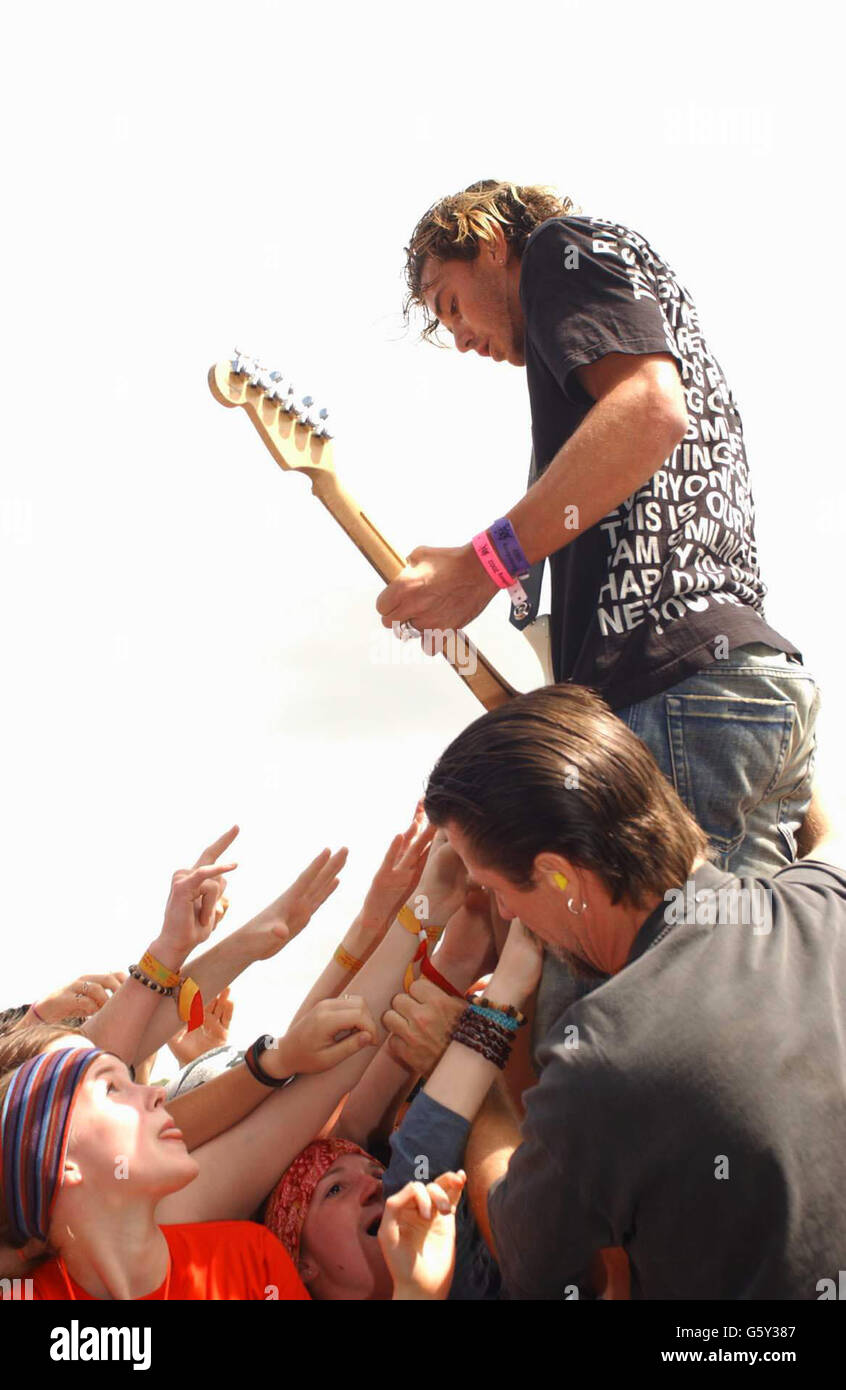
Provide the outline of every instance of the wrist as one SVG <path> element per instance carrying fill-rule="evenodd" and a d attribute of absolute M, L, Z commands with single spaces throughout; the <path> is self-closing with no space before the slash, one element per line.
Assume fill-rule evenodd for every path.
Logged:
<path fill-rule="evenodd" d="M 491 597 L 499 591 L 499 587 L 486 570 L 475 550 L 471 540 L 462 547 L 464 567 L 468 577 L 478 588 L 481 594 Z"/>
<path fill-rule="evenodd" d="M 260 1062 L 262 1070 L 275 1079 L 281 1080 L 293 1074 L 294 1070 L 291 1064 L 291 1050 L 284 1035 L 274 1039 L 273 1043 L 262 1052 Z"/>
<path fill-rule="evenodd" d="M 493 974 L 486 988 L 485 992 L 488 997 L 503 1005 L 510 1005 L 521 1010 L 534 991 L 534 987 L 528 988 L 518 977 L 508 970 L 502 970 L 498 968 Z"/>
<path fill-rule="evenodd" d="M 358 918 L 348 930 L 340 943 L 344 950 L 357 959 L 363 961 L 369 953 L 373 946 L 380 940 L 386 929 L 386 924 L 380 923 L 378 929 L 378 935 L 375 928 L 367 928 L 364 924 L 364 918 Z"/>
<path fill-rule="evenodd" d="M 168 970 L 178 972 L 189 955 L 189 950 L 178 948 L 163 935 L 159 935 L 147 948 L 148 952 Z"/>

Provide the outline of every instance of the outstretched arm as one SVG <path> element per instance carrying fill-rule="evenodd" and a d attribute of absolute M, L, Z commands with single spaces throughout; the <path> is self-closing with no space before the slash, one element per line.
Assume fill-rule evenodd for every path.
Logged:
<path fill-rule="evenodd" d="M 162 929 L 147 949 L 168 970 L 179 972 L 193 948 L 209 937 L 218 914 L 218 904 L 226 884 L 223 875 L 237 867 L 236 863 L 220 864 L 216 862 L 238 834 L 238 827 L 234 826 L 205 850 L 190 870 L 179 870 L 173 876 Z M 130 976 L 96 1013 L 85 1021 L 83 1030 L 99 1048 L 113 1052 L 128 1063 L 146 1059 L 181 1026 L 175 1003 L 162 1000 L 161 996 Z M 165 1015 L 172 1024 L 167 1033 L 157 1032 L 152 1021 Z"/>
<path fill-rule="evenodd" d="M 280 897 L 242 927 L 190 962 L 189 973 L 199 987 L 205 999 L 212 999 L 252 964 L 275 955 L 306 926 L 312 916 L 338 886 L 338 876 L 346 860 L 347 852 L 346 847 L 332 855 L 328 849 L 323 850 Z M 136 1056 L 143 1057 L 155 1051 L 170 1039 L 182 1026 L 173 1000 L 164 998 L 148 1016 L 147 1026 L 139 1043 Z M 148 993 L 140 984 L 138 989 Z"/>
<path fill-rule="evenodd" d="M 341 943 L 341 952 L 361 965 L 365 963 L 383 938 L 400 909 L 417 887 L 435 831 L 425 823 L 422 799 L 417 804 L 412 822 L 405 832 L 394 837 L 370 886 L 361 910 Z M 337 996 L 343 989 L 350 989 L 354 969 L 341 962 L 334 955 L 309 992 L 294 1017 L 294 1022 L 320 1000 Z"/>
<path fill-rule="evenodd" d="M 381 1023 L 374 1023 L 377 1039 L 325 1073 L 298 1077 L 289 1087 L 275 1092 L 243 1121 L 193 1152 L 201 1171 L 186 1189 L 163 1200 L 156 1219 L 168 1223 L 248 1218 L 267 1195 L 283 1171 L 324 1126 L 342 1098 L 352 1090 L 365 1071 L 386 1035 Z M 346 1002 L 361 1000 L 374 1020 L 381 1020 L 417 948 L 419 939 L 396 919 L 378 948 L 356 977 L 356 996 Z M 446 920 L 457 890 L 455 868 L 457 857 L 446 843 L 432 847 L 419 887 L 429 903 L 432 921 Z"/>

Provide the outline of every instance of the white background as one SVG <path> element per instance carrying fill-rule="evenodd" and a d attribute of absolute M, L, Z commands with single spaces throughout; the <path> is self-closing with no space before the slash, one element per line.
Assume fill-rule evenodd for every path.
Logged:
<path fill-rule="evenodd" d="M 241 826 L 227 931 L 275 896 L 323 845 L 351 847 L 341 887 L 299 942 L 237 983 L 234 1041 L 280 1029 L 353 915 L 392 834 L 405 826 L 437 753 L 481 709 L 442 661 L 402 664 L 373 609 L 380 581 L 299 478 L 279 472 L 241 412 L 225 412 L 210 396 L 205 373 L 236 344 L 281 366 L 334 411 L 338 474 L 397 549 L 463 543 L 522 495 L 529 454 L 529 414 L 523 371 L 419 343 L 401 324 L 403 248 L 418 217 L 436 198 L 483 176 L 557 185 L 587 212 L 633 225 L 667 258 L 691 292 L 744 416 L 770 622 L 799 644 L 825 690 L 821 760 L 842 767 L 843 735 L 837 730 L 842 642 L 842 78 L 827 5 L 789 11 L 758 4 L 537 4 L 436 9 L 287 3 L 51 3 L 5 10 L 0 82 L 3 121 L 2 630 L 0 833 L 3 869 L 1 1007 L 20 1003 L 83 972 L 125 968 L 158 929 L 172 871 L 236 819 Z M 471 629 L 482 648 L 521 689 L 540 683 L 539 668 L 498 600 Z"/>

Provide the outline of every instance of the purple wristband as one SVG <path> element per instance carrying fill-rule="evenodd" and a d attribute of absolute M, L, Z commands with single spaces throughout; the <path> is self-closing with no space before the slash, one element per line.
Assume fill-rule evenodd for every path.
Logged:
<path fill-rule="evenodd" d="M 529 574 L 531 567 L 517 537 L 511 522 L 506 518 L 500 518 L 487 530 L 504 565 L 515 578 L 523 579 Z"/>

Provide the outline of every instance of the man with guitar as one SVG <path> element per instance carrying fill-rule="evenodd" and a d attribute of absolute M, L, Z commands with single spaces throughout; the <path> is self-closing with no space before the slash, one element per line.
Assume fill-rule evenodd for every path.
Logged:
<path fill-rule="evenodd" d="M 545 559 L 551 566 L 551 640 L 554 680 L 591 686 L 644 742 L 708 836 L 721 870 L 764 877 L 793 862 L 811 793 L 818 693 L 796 647 L 765 620 L 754 530 L 754 514 L 740 415 L 721 369 L 700 331 L 696 306 L 667 263 L 642 236 L 622 225 L 574 214 L 573 203 L 548 189 L 485 180 L 437 203 L 421 217 L 407 249 L 407 316 L 415 306 L 425 314 L 424 339 L 445 325 L 459 349 L 526 369 L 532 422 L 533 458 L 528 490 L 503 519 L 480 518 L 480 534 L 460 548 L 418 547 L 376 602 L 384 625 L 410 624 L 424 636 L 425 650 L 438 651 L 439 635 L 472 621 L 502 586 L 508 589 L 521 624 L 531 619 Z M 564 966 L 549 957 L 536 1005 L 536 1037 L 542 1036 L 579 990 Z"/>

